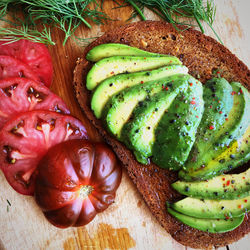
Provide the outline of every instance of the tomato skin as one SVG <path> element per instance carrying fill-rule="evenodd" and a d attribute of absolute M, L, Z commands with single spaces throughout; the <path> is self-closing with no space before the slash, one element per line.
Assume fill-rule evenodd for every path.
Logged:
<path fill-rule="evenodd" d="M 37 111 L 30 111 L 19 114 L 8 121 L 0 131 L 0 167 L 10 185 L 19 193 L 27 195 L 33 195 L 34 191 L 34 183 L 37 165 L 40 160 L 47 152 L 49 148 L 63 141 L 74 139 L 84 139 L 88 138 L 86 130 L 82 123 L 77 119 L 71 116 L 59 114 L 55 112 L 39 110 Z"/>
<path fill-rule="evenodd" d="M 94 219 L 97 213 L 104 211 L 110 205 L 114 202 L 116 191 L 120 184 L 122 175 L 122 169 L 115 155 L 108 146 L 102 143 L 93 143 L 88 140 L 78 139 L 74 139 L 56 145 L 50 149 L 40 162 L 37 171 L 37 176 L 35 184 L 35 200 L 42 210 L 46 218 L 54 225 L 61 228 L 65 228 L 71 226 L 82 226 L 87 224 Z"/>

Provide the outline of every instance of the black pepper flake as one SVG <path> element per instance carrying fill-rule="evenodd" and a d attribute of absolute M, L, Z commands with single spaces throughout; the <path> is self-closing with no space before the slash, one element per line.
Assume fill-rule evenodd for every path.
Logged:
<path fill-rule="evenodd" d="M 224 163 L 225 161 L 225 159 L 221 159 L 220 161 L 219 159 L 219 163 Z"/>
<path fill-rule="evenodd" d="M 224 133 L 227 135 L 230 133 L 228 132 Z"/>
<path fill-rule="evenodd" d="M 230 157 L 231 159 L 235 159 L 235 155 L 231 154 Z"/>
<path fill-rule="evenodd" d="M 226 208 L 223 206 L 222 205 L 221 210 L 224 210 Z"/>
<path fill-rule="evenodd" d="M 187 125 L 189 125 L 189 122 L 187 121 L 184 123 Z"/>
<path fill-rule="evenodd" d="M 186 193 L 187 192 L 189 192 L 189 187 L 187 185 L 185 188 Z"/>
<path fill-rule="evenodd" d="M 231 180 L 231 184 L 234 184 L 235 182 L 235 180 Z"/>
<path fill-rule="evenodd" d="M 233 139 L 233 136 L 231 135 L 230 134 L 229 139 Z"/>
<path fill-rule="evenodd" d="M 139 131 L 139 129 L 137 129 L 136 128 L 135 133 L 138 133 Z"/>
<path fill-rule="evenodd" d="M 143 102 L 141 101 L 138 103 L 139 107 L 142 107 L 143 106 Z"/>
<path fill-rule="evenodd" d="M 171 82 L 167 84 L 168 87 L 172 87 L 173 86 L 173 82 L 172 84 Z"/>
<path fill-rule="evenodd" d="M 229 165 L 228 168 L 230 170 L 234 167 L 231 165 Z"/>
<path fill-rule="evenodd" d="M 216 94 L 212 94 L 212 97 L 216 97 Z"/>
<path fill-rule="evenodd" d="M 170 123 L 175 123 L 176 121 L 177 120 L 174 119 L 170 120 Z"/>
<path fill-rule="evenodd" d="M 155 108 L 155 112 L 159 111 L 158 110 L 158 108 Z"/>
<path fill-rule="evenodd" d="M 113 83 L 110 83 L 109 86 L 112 87 L 113 85 Z"/>
<path fill-rule="evenodd" d="M 147 128 L 149 131 L 151 127 L 149 126 Z"/>
<path fill-rule="evenodd" d="M 146 75 L 149 76 L 152 74 L 150 72 L 146 72 Z"/>
<path fill-rule="evenodd" d="M 214 192 L 214 195 L 217 196 L 218 196 L 218 192 Z"/>

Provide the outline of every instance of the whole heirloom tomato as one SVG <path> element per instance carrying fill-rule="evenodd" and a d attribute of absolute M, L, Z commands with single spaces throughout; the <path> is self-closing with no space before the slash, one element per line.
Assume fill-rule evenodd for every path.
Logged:
<path fill-rule="evenodd" d="M 108 206 L 114 202 L 115 197 L 115 193 L 121 181 L 122 172 L 121 167 L 114 154 L 104 143 L 93 143 L 88 140 L 77 139 L 71 140 L 58 144 L 50 149 L 40 162 L 38 166 L 38 171 L 35 186 L 35 198 L 37 203 L 41 208 L 46 218 L 54 225 L 58 227 L 65 228 L 71 226 L 82 226 L 92 221 L 96 214 L 105 210 Z"/>

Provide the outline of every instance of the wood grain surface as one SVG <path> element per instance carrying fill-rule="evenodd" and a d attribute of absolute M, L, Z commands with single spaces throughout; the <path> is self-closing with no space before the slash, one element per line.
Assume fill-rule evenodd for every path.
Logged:
<path fill-rule="evenodd" d="M 192 249 L 181 245 L 175 241 L 160 226 L 151 214 L 124 170 L 123 179 L 118 191 L 115 203 L 104 212 L 100 214 L 87 226 L 78 228 L 58 229 L 47 222 L 33 198 L 20 195 L 13 191 L 6 181 L 2 173 L 0 173 L 0 250 L 23 249 L 27 250 L 42 249 L 84 249 L 88 250 L 97 249 L 134 249 L 145 250 L 149 249 L 170 250 L 190 250 Z M 249 28 L 250 18 L 249 12 L 250 2 L 243 0 L 216 0 L 217 12 L 214 27 L 226 46 L 243 61 L 250 68 L 250 32 Z M 73 39 L 67 42 L 66 46 L 62 47 L 63 34 L 59 31 L 53 31 L 53 37 L 58 45 L 49 47 L 53 59 L 54 75 L 52 90 L 57 94 L 62 97 L 70 108 L 72 114 L 82 120 L 87 129 L 91 139 L 97 141 L 102 140 L 97 132 L 86 119 L 81 111 L 75 98 L 72 86 L 72 73 L 77 59 L 85 48 Z M 97 37 L 114 27 L 125 24 L 131 13 L 131 8 L 113 9 L 114 5 L 113 1 L 104 0 L 104 9 L 114 20 L 105 25 L 98 26 L 94 24 L 91 30 L 84 27 L 78 29 L 76 35 L 82 38 Z M 250 234 L 239 241 L 226 247 L 219 249 L 242 250 L 249 249 Z M 146 15 L 149 19 L 158 20 L 153 14 L 147 11 Z M 206 34 L 215 37 L 210 28 L 205 27 Z"/>

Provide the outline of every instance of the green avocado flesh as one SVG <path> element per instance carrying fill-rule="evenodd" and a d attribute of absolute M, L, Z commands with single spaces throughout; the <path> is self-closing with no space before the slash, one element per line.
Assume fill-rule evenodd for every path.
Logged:
<path fill-rule="evenodd" d="M 123 44 L 111 43 L 107 43 L 109 44 L 102 44 L 95 47 L 88 52 L 86 56 L 86 59 L 93 62 L 96 62 L 104 58 L 114 56 L 144 56 L 157 57 L 162 56 L 162 55 L 155 53 L 148 52 L 140 49 Z"/>
<path fill-rule="evenodd" d="M 230 95 L 234 97 L 233 106 L 225 120 L 225 122 L 217 129 L 211 133 L 211 138 L 206 139 L 206 137 L 198 137 L 197 142 L 192 150 L 188 160 L 179 174 L 180 178 L 188 181 L 193 180 L 205 180 L 228 171 L 236 167 L 245 162 L 249 159 L 249 150 L 250 150 L 248 142 L 249 136 L 249 130 L 248 126 L 250 123 L 250 99 L 248 91 L 238 83 L 232 83 L 232 88 L 233 90 Z"/>
<path fill-rule="evenodd" d="M 141 102 L 145 100 L 149 100 L 154 94 L 158 93 L 163 90 L 162 86 L 168 81 L 168 76 L 159 80 L 156 80 L 143 83 L 124 90 L 115 95 L 113 95 L 105 107 L 103 113 L 102 118 L 108 129 L 110 133 L 111 133 L 119 139 L 120 139 L 121 131 L 124 125 L 130 117 L 135 107 Z"/>
<path fill-rule="evenodd" d="M 243 221 L 244 219 L 244 215 L 237 217 L 226 219 L 212 219 L 196 218 L 182 214 L 168 207 L 167 209 L 170 214 L 183 223 L 191 227 L 198 229 L 198 230 L 213 233 L 221 233 L 230 231 L 234 229 L 240 225 Z"/>
<path fill-rule="evenodd" d="M 197 218 L 212 219 L 224 219 L 241 216 L 248 212 L 250 209 L 250 196 L 241 199 L 233 200 L 212 200 L 200 199 L 188 197 L 181 200 L 172 204 L 169 204 L 170 207 L 180 213 L 193 217 Z"/>
<path fill-rule="evenodd" d="M 158 126 L 159 121 L 160 121 L 179 93 L 182 93 L 186 91 L 188 87 L 188 81 L 192 78 L 188 75 L 182 75 L 178 74 L 166 78 L 164 82 L 162 82 L 161 91 L 145 101 L 140 103 L 133 111 L 131 119 L 127 122 L 125 124 L 122 130 L 122 140 L 129 148 L 133 150 L 136 157 L 139 162 L 146 164 L 148 163 L 148 157 L 152 156 L 152 148 L 154 144 L 155 140 L 155 130 Z"/>
<path fill-rule="evenodd" d="M 178 65 L 182 64 L 178 58 L 172 56 L 156 57 L 143 57 L 121 56 L 114 56 L 112 57 L 105 58 L 95 63 L 88 73 L 86 80 L 86 85 L 87 89 L 92 90 L 101 82 L 106 79 L 112 76 L 123 73 L 134 72 L 156 69 L 157 68 L 169 65 Z"/>
<path fill-rule="evenodd" d="M 229 174 L 217 176 L 207 181 L 200 181 L 192 182 L 178 181 L 172 184 L 172 187 L 180 193 L 191 197 L 209 199 L 227 199 L 225 200 L 243 198 L 250 195 L 250 169 L 242 173 L 238 174 Z"/>
<path fill-rule="evenodd" d="M 95 62 L 87 75 L 86 84 L 87 89 L 92 91 L 91 107 L 96 117 L 102 121 L 109 133 L 125 144 L 134 154 L 138 162 L 145 164 L 152 162 L 162 168 L 173 170 L 179 170 L 179 180 L 172 184 L 173 189 L 188 197 L 174 203 L 167 203 L 167 211 L 174 217 L 183 223 L 202 231 L 213 233 L 221 233 L 233 230 L 241 224 L 244 219 L 244 214 L 250 211 L 250 168 L 239 174 L 224 174 L 227 172 L 242 165 L 250 160 L 250 93 L 238 82 L 229 83 L 225 78 L 212 78 L 203 85 L 197 80 L 188 74 L 188 70 L 177 57 L 152 53 L 121 44 L 114 44 L 110 43 L 97 46 L 88 52 L 86 59 Z"/>
<path fill-rule="evenodd" d="M 237 217 L 226 219 L 210 219 L 196 218 L 186 215 L 180 213 L 168 207 L 167 209 L 170 214 L 183 223 L 189 226 L 197 229 L 201 231 L 212 233 L 224 233 L 230 231 L 231 231 L 237 227 L 242 223 L 244 219 L 244 215 Z"/>
<path fill-rule="evenodd" d="M 123 89 L 131 87 L 138 84 L 141 84 L 148 81 L 155 80 L 168 76 L 179 73 L 187 74 L 188 70 L 185 66 L 179 65 L 173 65 L 169 66 L 165 66 L 155 70 L 139 72 L 128 74 L 120 74 L 109 78 L 100 83 L 95 90 L 92 97 L 91 102 L 91 107 L 96 117 L 100 118 L 104 107 L 108 101 L 112 96 L 116 94 Z"/>
<path fill-rule="evenodd" d="M 250 209 L 250 195 L 242 199 L 232 200 L 213 200 L 199 199 L 188 197 L 184 199 L 168 205 L 171 206 L 170 207 L 180 213 L 193 217 L 197 218 L 210 219 L 224 219 L 241 216 L 248 212 Z"/>
<path fill-rule="evenodd" d="M 186 91 L 179 94 L 172 103 L 160 121 L 155 131 L 155 141 L 152 148 L 152 161 L 161 167 L 177 170 L 182 167 L 183 163 L 186 161 L 195 139 L 196 130 L 201 120 L 204 108 L 204 104 L 202 96 L 202 86 L 199 81 L 190 76 L 190 78 L 187 82 L 188 87 Z"/>

